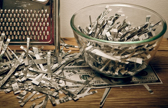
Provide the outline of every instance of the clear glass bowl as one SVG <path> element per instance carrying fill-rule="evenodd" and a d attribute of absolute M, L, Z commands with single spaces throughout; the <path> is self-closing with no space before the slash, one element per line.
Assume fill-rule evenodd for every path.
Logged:
<path fill-rule="evenodd" d="M 165 21 L 159 14 L 152 10 L 145 7 L 130 4 L 116 3 L 106 3 L 104 4 L 98 4 L 89 6 L 81 9 L 74 14 L 71 19 L 70 23 L 81 52 L 84 56 L 85 60 L 90 67 L 96 71 L 108 77 L 117 78 L 124 78 L 132 76 L 144 69 L 146 68 L 149 63 L 149 62 L 154 56 L 158 48 L 162 38 L 167 29 L 167 25 Z M 138 27 L 146 23 L 146 16 L 150 16 L 150 23 L 155 24 L 159 22 L 159 23 L 154 31 L 152 31 L 153 36 L 147 39 L 134 41 L 117 41 L 111 40 L 111 41 L 93 37 L 83 32 L 79 29 L 79 25 L 82 29 L 84 29 L 89 26 L 89 23 L 91 26 L 91 21 L 94 23 L 100 14 L 104 11 L 107 6 L 110 10 L 109 12 L 106 16 L 106 17 L 115 16 L 116 13 L 124 16 L 127 17 L 127 21 L 129 21 L 131 25 L 131 27 Z M 124 17 L 122 17 L 117 20 L 117 21 L 122 22 Z M 89 19 L 90 17 L 91 19 L 90 21 Z"/>

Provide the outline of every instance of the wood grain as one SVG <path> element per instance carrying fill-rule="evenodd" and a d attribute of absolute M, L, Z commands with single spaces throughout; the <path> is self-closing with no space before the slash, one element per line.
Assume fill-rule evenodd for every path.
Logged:
<path fill-rule="evenodd" d="M 163 82 L 163 84 L 151 85 L 149 85 L 150 87 L 154 92 L 154 94 L 150 94 L 143 86 L 132 86 L 119 88 L 119 87 L 112 88 L 108 97 L 104 105 L 104 108 L 167 108 L 168 106 L 168 40 L 164 38 L 163 39 L 157 52 L 155 56 L 151 62 L 150 63 L 154 68 L 158 75 L 161 79 Z M 47 106 L 47 108 L 98 108 L 100 103 L 100 101 L 104 91 L 104 89 L 95 89 L 99 92 L 97 93 L 80 99 L 76 102 L 72 101 L 58 105 L 54 107 L 51 105 L 50 101 L 48 101 Z M 0 92 L 0 108 L 18 108 L 20 107 L 18 101 L 20 100 L 15 97 L 18 95 L 14 95 L 13 92 L 6 94 L 4 92 Z M 67 43 L 71 44 L 76 45 L 76 43 L 75 39 L 71 38 L 66 38 L 63 40 Z M 54 46 L 44 46 L 44 50 L 54 50 Z M 24 107 L 26 108 L 31 106 L 33 102 L 29 101 Z M 18 46 L 10 46 L 12 50 L 13 49 L 19 50 Z M 42 101 L 44 98 L 33 101 L 37 103 L 38 103 Z M 75 52 L 79 50 L 74 48 L 75 49 L 71 49 Z"/>

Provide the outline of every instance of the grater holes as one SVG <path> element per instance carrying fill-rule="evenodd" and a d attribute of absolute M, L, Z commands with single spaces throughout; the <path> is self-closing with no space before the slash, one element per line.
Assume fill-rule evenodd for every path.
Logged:
<path fill-rule="evenodd" d="M 47 40 L 49 35 L 49 29 L 47 28 L 50 26 L 49 21 L 49 15 L 47 9 L 43 9 L 36 11 L 38 10 L 20 9 L 0 9 L 0 33 L 3 32 L 5 32 L 8 37 L 12 40 L 18 41 L 26 39 L 25 38 L 25 36 L 32 36 L 32 40 L 38 40 L 36 41 L 43 40 Z M 48 27 L 46 27 L 47 25 Z"/>

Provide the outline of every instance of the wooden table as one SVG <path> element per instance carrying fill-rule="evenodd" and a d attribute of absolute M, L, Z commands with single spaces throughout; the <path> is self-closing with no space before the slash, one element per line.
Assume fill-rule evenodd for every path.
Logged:
<path fill-rule="evenodd" d="M 161 79 L 163 83 L 164 84 L 150 85 L 149 84 L 150 88 L 154 91 L 154 94 L 150 94 L 144 87 L 145 86 L 131 86 L 119 88 L 119 87 L 112 88 L 110 93 L 104 105 L 104 108 L 168 108 L 168 40 L 164 38 L 163 39 L 159 48 L 154 58 L 150 63 L 154 68 L 158 75 Z M 71 101 L 58 105 L 54 107 L 51 105 L 50 101 L 48 101 L 47 106 L 47 108 L 98 108 L 104 91 L 104 89 L 95 89 L 99 92 L 96 94 L 84 97 L 85 98 L 80 98 L 77 102 Z M 15 97 L 18 95 L 14 95 L 13 92 L 6 94 L 4 92 L 0 92 L 0 108 L 20 108 L 19 103 L 17 102 L 20 100 Z M 76 44 L 75 39 L 70 38 L 66 38 L 65 41 L 66 42 L 70 44 Z M 44 49 L 48 49 L 53 50 L 55 46 L 44 46 Z M 33 102 L 29 101 L 24 107 L 26 108 L 31 106 Z M 37 104 L 43 100 L 45 98 L 42 98 L 35 101 Z M 18 47 L 16 46 L 9 46 L 13 49 L 18 49 Z M 75 52 L 79 50 L 77 49 L 73 48 L 75 49 L 71 49 Z"/>

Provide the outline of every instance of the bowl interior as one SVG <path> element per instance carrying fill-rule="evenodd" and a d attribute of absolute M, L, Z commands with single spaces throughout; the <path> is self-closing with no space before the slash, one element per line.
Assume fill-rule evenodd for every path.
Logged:
<path fill-rule="evenodd" d="M 166 32 L 167 26 L 165 21 L 159 14 L 152 10 L 145 7 L 129 4 L 114 3 L 109 3 L 107 4 L 101 4 L 93 5 L 83 8 L 75 13 L 72 17 L 71 20 L 71 26 L 73 30 L 81 36 L 91 40 L 102 42 L 104 42 L 114 44 L 134 44 L 138 43 L 149 42 L 157 39 L 161 37 Z M 78 25 L 80 25 L 82 29 L 83 28 L 87 27 L 90 22 L 89 17 L 90 15 L 91 17 L 92 22 L 96 21 L 97 17 L 102 13 L 107 5 L 111 10 L 106 17 L 108 17 L 113 15 L 113 17 L 116 13 L 121 15 L 123 17 L 121 17 L 116 21 L 121 22 L 124 20 L 125 17 L 131 24 L 131 26 L 136 27 L 142 25 L 146 22 L 146 16 L 148 15 L 152 16 L 150 18 L 150 22 L 154 24 L 160 22 L 155 32 L 155 36 L 149 39 L 140 41 L 124 42 L 120 42 L 108 41 L 95 38 L 89 36 L 80 32 L 79 28 L 78 30 Z"/>

